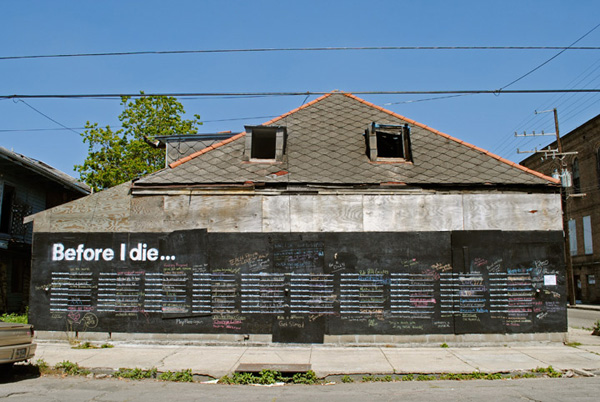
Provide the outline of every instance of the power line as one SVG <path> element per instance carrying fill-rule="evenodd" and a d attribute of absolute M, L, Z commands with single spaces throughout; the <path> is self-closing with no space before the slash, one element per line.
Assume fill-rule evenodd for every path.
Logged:
<path fill-rule="evenodd" d="M 76 130 L 85 130 L 87 127 L 66 127 L 61 125 L 61 128 L 40 128 L 18 129 L 0 129 L 0 133 L 7 133 L 30 132 L 59 131 L 63 131 L 65 130 L 72 131 L 79 134 Z M 277 115 L 269 115 L 267 116 L 241 117 L 230 118 L 222 119 L 202 120 L 202 123 L 224 122 L 235 121 L 245 121 L 259 119 L 269 119 L 279 116 Z M 109 125 L 113 128 L 123 128 L 123 126 L 117 125 Z M 58 123 L 52 119 L 50 119 L 54 122 L 60 125 L 60 123 Z M 44 114 L 45 117 L 49 118 L 48 116 Z"/>
<path fill-rule="evenodd" d="M 44 117 L 60 126 L 65 129 L 73 132 L 79 135 L 80 133 L 71 128 L 68 127 L 59 122 L 42 112 L 23 100 L 19 99 L 15 101 L 18 102 L 16 103 L 20 102 L 24 104 L 36 112 Z"/>
<path fill-rule="evenodd" d="M 212 93 L 208 92 L 200 93 L 187 92 L 175 93 L 159 93 L 101 94 L 24 94 L 0 95 L 0 99 L 79 99 L 102 98 L 112 98 L 119 99 L 125 97 L 137 98 L 155 96 L 159 97 L 165 96 L 185 98 L 192 97 L 225 97 L 274 96 L 291 96 L 324 95 L 336 92 L 310 91 L 304 91 L 302 92 L 216 92 Z M 496 95 L 505 94 L 534 94 L 557 93 L 600 93 L 600 88 L 587 88 L 583 89 L 532 89 L 510 90 L 441 90 L 421 91 L 417 90 L 411 91 L 346 91 L 338 93 L 349 93 L 357 95 L 425 95 L 448 94 L 492 94 Z"/>
<path fill-rule="evenodd" d="M 415 51 L 424 50 L 428 51 L 443 50 L 514 50 L 600 50 L 600 47 L 590 46 L 581 47 L 567 46 L 568 47 L 560 46 L 367 46 L 363 47 L 308 47 L 282 48 L 212 49 L 188 50 L 146 51 L 110 52 L 86 53 L 58 54 L 34 55 L 10 56 L 0 56 L 0 60 L 11 60 L 55 58 L 92 57 L 121 56 L 156 55 L 187 54 L 233 53 L 281 52 L 327 51 Z"/>
<path fill-rule="evenodd" d="M 551 61 L 559 56 L 567 50 L 583 39 L 590 34 L 600 26 L 600 24 L 598 24 L 582 36 L 575 41 L 570 45 L 536 67 L 530 70 L 530 71 L 509 83 L 501 88 L 499 89 L 503 90 L 508 87 L 511 86 L 517 82 L 528 76 Z"/>

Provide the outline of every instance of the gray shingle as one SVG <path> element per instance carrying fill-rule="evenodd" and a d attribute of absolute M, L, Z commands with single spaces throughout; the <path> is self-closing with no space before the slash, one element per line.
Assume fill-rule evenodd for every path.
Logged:
<path fill-rule="evenodd" d="M 483 183 L 506 184 L 549 184 L 549 181 L 498 160 L 476 149 L 445 137 L 431 130 L 411 124 L 411 139 L 414 163 L 386 164 L 371 163 L 365 153 L 364 131 L 371 122 L 400 125 L 408 122 L 394 115 L 362 102 L 356 98 L 344 94 L 334 93 L 271 123 L 287 127 L 288 138 L 286 156 L 282 163 L 272 164 L 251 163 L 242 161 L 245 144 L 243 137 L 196 157 L 174 168 L 167 168 L 138 180 L 135 185 L 186 185 L 220 183 L 267 182 L 352 184 L 364 183 L 403 182 L 410 184 L 476 184 Z M 275 175 L 283 170 L 290 174 Z"/>

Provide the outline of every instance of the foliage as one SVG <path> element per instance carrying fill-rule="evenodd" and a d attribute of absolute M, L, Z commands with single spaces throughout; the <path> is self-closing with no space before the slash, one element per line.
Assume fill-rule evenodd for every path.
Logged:
<path fill-rule="evenodd" d="M 114 373 L 113 372 L 113 377 L 120 378 L 137 380 L 153 378 L 156 378 L 157 374 L 157 369 L 153 368 L 149 370 L 144 370 L 139 368 L 131 369 L 125 368 L 121 368 Z"/>
<path fill-rule="evenodd" d="M 108 188 L 153 172 L 164 167 L 165 161 L 165 151 L 151 146 L 157 136 L 197 134 L 197 125 L 203 124 L 199 121 L 200 116 L 195 114 L 192 120 L 182 119 L 185 112 L 182 104 L 177 101 L 175 97 L 149 95 L 134 99 L 127 97 L 122 97 L 121 104 L 125 108 L 119 116 L 122 128 L 115 131 L 108 125 L 104 128 L 95 123 L 86 122 L 85 131 L 81 134 L 84 142 L 88 144 L 88 156 L 82 165 L 75 165 L 75 169 L 80 173 L 81 179 L 96 191 Z"/>
<path fill-rule="evenodd" d="M 27 314 L 19 314 L 13 313 L 9 314 L 5 313 L 0 316 L 0 320 L 6 322 L 23 324 L 27 324 L 28 322 L 28 318 Z"/>
<path fill-rule="evenodd" d="M 402 377 L 402 381 L 412 381 L 414 380 L 414 376 L 413 374 L 410 374 L 406 375 Z"/>
<path fill-rule="evenodd" d="M 184 382 L 193 382 L 193 374 L 190 368 L 182 371 L 174 372 L 168 371 L 161 373 L 158 377 L 158 379 L 163 381 Z"/>
<path fill-rule="evenodd" d="M 344 375 L 341 379 L 342 382 L 345 383 L 353 383 L 354 381 L 355 380 L 351 377 L 347 375 Z"/>
<path fill-rule="evenodd" d="M 54 366 L 54 369 L 59 371 L 67 375 L 86 375 L 90 374 L 90 371 L 86 369 L 82 369 L 77 363 L 69 362 L 71 361 L 64 361 L 59 363 Z"/>
<path fill-rule="evenodd" d="M 305 373 L 295 373 L 292 378 L 292 383 L 297 384 L 315 384 L 319 382 L 319 380 L 313 370 L 309 370 Z"/>
<path fill-rule="evenodd" d="M 291 376 L 286 376 L 276 370 L 265 370 L 260 371 L 258 375 L 248 372 L 238 372 L 234 373 L 230 376 L 226 375 L 222 377 L 218 380 L 218 383 L 225 384 L 237 384 L 241 385 L 256 384 L 269 385 L 277 383 L 311 384 L 319 383 L 319 380 L 313 370 L 309 370 L 305 373 L 296 373 Z"/>
<path fill-rule="evenodd" d="M 283 382 L 284 380 L 280 372 L 275 370 L 262 370 L 259 374 L 258 383 L 261 384 L 265 385 L 274 384 L 277 382 Z"/>
<path fill-rule="evenodd" d="M 571 347 L 577 347 L 583 345 L 579 342 L 566 342 L 565 345 Z"/>
<path fill-rule="evenodd" d="M 416 377 L 416 381 L 430 381 L 435 379 L 435 377 L 427 375 L 425 375 L 421 374 Z"/>
<path fill-rule="evenodd" d="M 439 346 L 442 348 L 449 348 L 448 344 L 447 343 L 443 343 Z"/>
<path fill-rule="evenodd" d="M 532 371 L 536 373 L 540 373 L 552 378 L 558 378 L 562 377 L 562 372 L 556 370 L 551 366 L 546 367 L 548 368 L 539 367 L 533 370 Z"/>
<path fill-rule="evenodd" d="M 594 325 L 593 329 L 592 330 L 592 335 L 596 335 L 600 336 L 600 320 L 597 320 Z"/>
<path fill-rule="evenodd" d="M 38 368 L 41 373 L 48 371 L 49 367 L 46 361 L 42 359 L 37 359 L 35 364 Z"/>

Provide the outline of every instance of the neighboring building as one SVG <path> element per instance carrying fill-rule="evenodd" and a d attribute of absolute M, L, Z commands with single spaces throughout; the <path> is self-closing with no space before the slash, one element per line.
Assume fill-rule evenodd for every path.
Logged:
<path fill-rule="evenodd" d="M 575 296 L 576 300 L 585 303 L 600 303 L 600 114 L 561 138 L 562 152 L 571 154 L 561 157 L 554 157 L 552 152 L 547 151 L 557 149 L 556 141 L 520 163 L 525 166 L 548 175 L 559 174 L 564 170 L 569 173 L 564 177 L 568 185 L 565 189 L 566 198 L 565 211 L 571 260 L 573 269 Z"/>
<path fill-rule="evenodd" d="M 192 334 L 195 338 L 284 342 L 400 342 L 414 335 L 430 341 L 465 339 L 466 334 L 505 334 L 506 339 L 561 338 L 566 331 L 565 274 L 559 181 L 504 159 L 346 93 L 331 93 L 259 126 L 246 126 L 246 131 L 198 150 L 198 138 L 182 144 L 183 156 L 159 172 L 26 218 L 34 223 L 34 275 L 31 313 L 37 330 L 117 333 L 152 332 Z"/>
<path fill-rule="evenodd" d="M 28 305 L 31 261 L 32 225 L 26 225 L 23 221 L 24 217 L 84 196 L 90 193 L 89 188 L 84 184 L 42 162 L 35 160 L 0 147 L 0 312 L 21 312 Z"/>

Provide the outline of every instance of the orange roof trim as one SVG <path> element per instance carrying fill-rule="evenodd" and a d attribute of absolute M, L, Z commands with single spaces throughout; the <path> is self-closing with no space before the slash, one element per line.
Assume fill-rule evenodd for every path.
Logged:
<path fill-rule="evenodd" d="M 243 137 L 247 134 L 243 132 L 238 134 L 220 142 L 212 145 L 169 164 L 169 168 L 174 168 L 195 158 L 212 150 L 220 147 Z M 324 99 L 330 96 L 336 92 L 333 92 L 322 96 L 314 100 L 288 112 L 282 115 L 262 124 L 263 125 L 267 125 L 272 124 L 300 110 L 310 106 L 315 103 Z"/>
<path fill-rule="evenodd" d="M 415 126 L 420 127 L 443 137 L 468 147 L 484 154 L 508 165 L 548 181 L 555 184 L 560 184 L 560 180 L 543 174 L 499 156 L 479 147 L 463 141 L 413 120 L 381 107 L 358 97 L 353 94 L 335 90 L 314 100 L 273 119 L 262 124 L 263 125 L 270 125 L 298 111 L 308 107 L 334 94 L 338 93 L 353 99 L 395 117 L 403 120 Z M 244 137 L 246 133 L 242 132 L 218 143 L 210 146 L 169 164 L 169 168 L 174 168 L 210 151 Z"/>
<path fill-rule="evenodd" d="M 538 177 L 556 184 L 560 184 L 560 180 L 546 175 L 518 164 L 507 159 L 503 158 L 484 149 L 458 139 L 420 123 L 374 104 L 364 100 L 350 93 L 342 93 L 346 96 L 356 100 L 364 104 L 401 119 L 411 124 L 422 128 L 448 139 L 456 142 L 480 152 L 497 160 L 528 173 L 532 174 Z"/>

